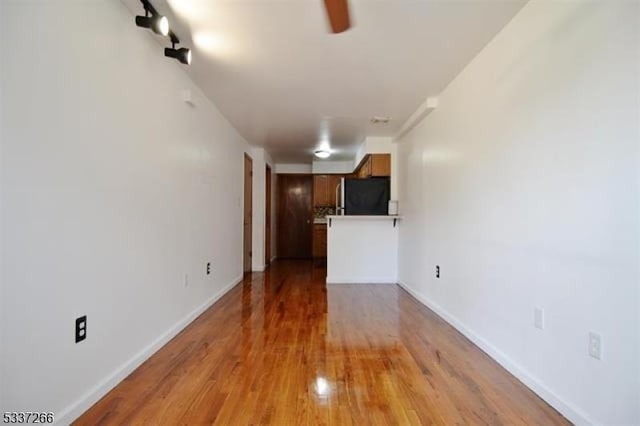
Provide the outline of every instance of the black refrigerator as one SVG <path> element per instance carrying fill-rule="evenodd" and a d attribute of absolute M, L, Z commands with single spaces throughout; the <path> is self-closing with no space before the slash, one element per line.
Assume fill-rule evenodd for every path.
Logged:
<path fill-rule="evenodd" d="M 390 178 L 370 178 L 368 179 L 345 179 L 344 184 L 343 203 L 345 215 L 388 215 L 388 203 L 390 199 Z"/>

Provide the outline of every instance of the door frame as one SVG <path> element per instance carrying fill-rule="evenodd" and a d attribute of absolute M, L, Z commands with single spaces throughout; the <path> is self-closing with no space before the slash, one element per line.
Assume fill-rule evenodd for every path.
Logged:
<path fill-rule="evenodd" d="M 243 235 L 243 246 L 242 259 L 243 274 L 251 273 L 252 268 L 252 237 L 253 225 L 252 220 L 253 204 L 252 200 L 253 194 L 253 160 L 245 151 L 243 159 L 243 225 L 242 229 Z M 246 235 L 247 231 L 247 225 L 244 220 L 248 217 L 249 222 L 248 235 Z M 247 180 L 247 165 L 249 168 L 249 175 Z M 249 199 L 249 203 L 245 202 Z"/>
<path fill-rule="evenodd" d="M 269 266 L 271 262 L 271 259 L 272 223 L 272 171 L 270 165 L 266 163 L 265 188 L 265 267 Z"/>

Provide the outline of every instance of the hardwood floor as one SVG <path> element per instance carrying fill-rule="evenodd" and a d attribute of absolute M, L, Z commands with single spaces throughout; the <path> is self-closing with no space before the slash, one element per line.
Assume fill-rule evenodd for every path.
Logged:
<path fill-rule="evenodd" d="M 344 425 L 381 424 L 505 424 L 570 424 L 565 419 L 459 333 L 397 286 L 383 285 L 324 285 L 325 270 L 307 261 L 280 261 L 273 264 L 266 273 L 252 273 L 76 421 L 77 425 L 113 424 L 222 425 L 268 424 L 285 425 L 323 424 Z"/>

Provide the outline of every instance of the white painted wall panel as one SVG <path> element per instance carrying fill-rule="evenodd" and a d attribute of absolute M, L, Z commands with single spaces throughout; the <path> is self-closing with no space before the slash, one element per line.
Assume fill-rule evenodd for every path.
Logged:
<path fill-rule="evenodd" d="M 328 227 L 327 244 L 327 283 L 397 283 L 398 231 L 401 222 L 399 220 L 394 228 L 393 220 L 388 218 L 340 217 L 334 217 Z"/>
<path fill-rule="evenodd" d="M 312 161 L 312 173 L 317 174 L 345 173 L 345 174 L 353 172 L 353 161 L 328 161 Z"/>
<path fill-rule="evenodd" d="M 400 208 L 404 218 L 400 233 L 400 282 L 465 333 L 576 423 L 640 424 L 640 254 L 640 7 L 638 2 L 607 1 L 571 2 L 531 1 L 441 94 L 439 107 L 399 141 Z M 588 356 L 588 331 L 602 334 L 604 350 L 602 362 Z M 546 327 L 543 331 L 533 328 L 534 306 L 546 309 Z M 434 278 L 434 265 L 441 265 L 441 279 Z"/>
<path fill-rule="evenodd" d="M 238 280 L 242 273 L 242 211 L 243 153 L 249 146 L 187 76 L 179 63 L 164 57 L 162 48 L 150 31 L 135 27 L 132 13 L 119 1 L 105 0 L 88 2 L 0 1 L 0 90 L 0 133 L 2 145 L 1 190 L 1 314 L 2 344 L 0 380 L 0 411 L 53 411 L 62 422 L 69 421 Z M 88 339 L 80 344 L 74 344 L 74 318 L 88 314 Z M 191 89 L 195 108 L 181 101 L 182 89 Z M 204 274 L 207 261 L 212 261 L 212 275 Z"/>
<path fill-rule="evenodd" d="M 275 173 L 288 174 L 312 174 L 312 163 L 305 164 L 301 163 L 299 164 L 295 164 L 277 163 L 275 166 Z"/>

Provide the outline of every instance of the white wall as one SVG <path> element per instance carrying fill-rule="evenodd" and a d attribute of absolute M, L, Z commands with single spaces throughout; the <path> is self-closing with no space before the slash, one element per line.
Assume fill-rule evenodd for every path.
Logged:
<path fill-rule="evenodd" d="M 331 220 L 331 225 L 327 229 L 327 273 L 326 282 L 330 284 L 371 283 L 394 284 L 398 282 L 398 231 L 400 221 L 394 224 L 394 220 L 386 216 L 371 217 L 357 216 L 334 216 Z"/>
<path fill-rule="evenodd" d="M 401 140 L 399 166 L 401 171 L 400 200 L 404 220 L 400 229 L 400 280 L 419 297 L 465 333 L 576 423 L 640 424 L 640 296 L 639 292 L 640 198 L 640 83 L 639 2 L 553 2 L 531 1 L 441 94 L 439 107 Z M 588 332 L 601 333 L 605 357 L 600 361 L 588 356 Z M 534 306 L 546 309 L 546 328 L 542 331 L 533 327 Z M 434 265 L 441 265 L 441 279 L 434 279 Z"/>
<path fill-rule="evenodd" d="M 249 149 L 245 142 L 183 72 L 181 64 L 163 57 L 162 48 L 148 31 L 135 27 L 132 14 L 118 1 L 106 0 L 89 2 L 0 1 L 0 63 L 2 165 L 1 169 L 2 295 L 1 411 L 53 411 L 62 423 L 68 422 L 182 327 L 204 307 L 238 281 L 242 273 L 242 223 L 243 151 Z M 74 344 L 74 318 L 88 315 L 88 339 L 80 344 Z M 181 89 L 191 88 L 196 107 L 181 102 Z M 205 263 L 212 261 L 213 275 L 205 275 Z"/>
<path fill-rule="evenodd" d="M 312 173 L 316 174 L 349 173 L 353 173 L 353 161 L 332 161 L 323 160 L 319 161 L 312 161 Z"/>
<path fill-rule="evenodd" d="M 273 172 L 273 161 L 269 153 L 260 147 L 256 147 L 251 150 L 251 155 L 253 163 L 253 190 L 252 199 L 253 203 L 252 207 L 253 211 L 252 217 L 253 221 L 252 240 L 252 271 L 262 271 L 265 269 L 266 229 L 266 164 L 272 166 L 272 224 L 272 253 L 274 253 L 273 249 L 274 223 L 273 217 L 275 214 L 274 191 L 275 186 L 274 181 L 275 176 Z"/>
<path fill-rule="evenodd" d="M 378 154 L 387 153 L 392 153 L 393 145 L 393 138 L 389 137 L 367 137 L 362 143 L 358 149 L 356 155 L 354 159 L 353 168 L 357 167 L 365 155 L 369 154 L 380 153 Z"/>
<path fill-rule="evenodd" d="M 280 163 L 275 164 L 275 170 L 271 171 L 275 173 L 288 174 L 308 174 L 312 173 L 312 163 L 298 163 L 294 164 Z"/>

